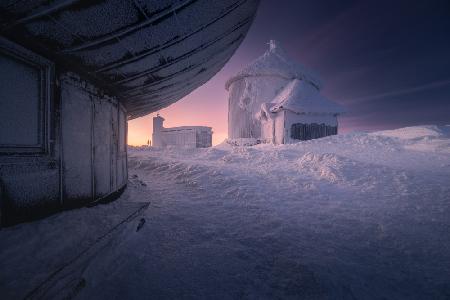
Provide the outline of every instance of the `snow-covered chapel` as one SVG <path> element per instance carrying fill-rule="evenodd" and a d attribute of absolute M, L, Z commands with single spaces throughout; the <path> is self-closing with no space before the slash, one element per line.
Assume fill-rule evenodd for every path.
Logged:
<path fill-rule="evenodd" d="M 284 51 L 275 41 L 271 40 L 269 50 L 237 74 L 229 79 L 225 86 L 229 93 L 228 131 L 229 139 L 253 138 L 265 143 L 271 143 L 280 144 L 312 139 L 337 134 L 338 128 L 338 115 L 344 112 L 343 108 L 320 94 L 322 84 L 318 76 L 308 69 L 287 57 Z"/>

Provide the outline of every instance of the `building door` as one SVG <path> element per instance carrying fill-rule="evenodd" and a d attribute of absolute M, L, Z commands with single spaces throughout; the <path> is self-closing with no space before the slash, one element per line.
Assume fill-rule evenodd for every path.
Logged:
<path fill-rule="evenodd" d="M 61 118 L 62 125 L 63 163 L 63 174 L 64 182 L 63 186 L 64 196 L 69 201 L 89 201 L 93 199 L 92 170 L 92 138 L 91 136 L 93 128 L 93 105 L 88 94 L 82 90 L 63 82 L 61 88 L 62 109 Z"/>
<path fill-rule="evenodd" d="M 110 141 L 112 133 L 111 120 L 111 104 L 104 100 L 95 99 L 94 104 L 94 149 L 94 183 L 95 199 L 108 195 L 111 190 L 111 180 L 110 176 L 111 172 L 111 141 Z"/>

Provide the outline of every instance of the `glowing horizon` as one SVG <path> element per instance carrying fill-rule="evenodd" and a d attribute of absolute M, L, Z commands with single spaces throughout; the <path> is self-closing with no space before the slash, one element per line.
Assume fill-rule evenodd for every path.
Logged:
<path fill-rule="evenodd" d="M 228 93 L 224 87 L 224 74 L 220 72 L 208 82 L 174 104 L 157 112 L 151 114 L 128 122 L 128 144 L 135 146 L 146 145 L 148 140 L 151 140 L 153 128 L 152 119 L 158 113 L 165 119 L 164 123 L 164 127 L 188 126 L 208 126 L 213 128 L 213 145 L 217 145 L 227 138 L 227 125 L 228 103 L 227 105 Z M 222 91 L 219 90 L 222 85 Z"/>

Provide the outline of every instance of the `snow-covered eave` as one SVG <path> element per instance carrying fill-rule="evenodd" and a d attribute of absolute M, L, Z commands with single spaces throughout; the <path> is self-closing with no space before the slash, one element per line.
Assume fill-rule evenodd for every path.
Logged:
<path fill-rule="evenodd" d="M 345 111 L 309 111 L 304 109 L 291 107 L 277 106 L 275 106 L 270 109 L 271 114 L 272 113 L 276 113 L 283 110 L 290 111 L 296 114 L 313 115 L 330 115 L 337 116 L 345 113 Z"/>
<path fill-rule="evenodd" d="M 225 88 L 228 92 L 230 87 L 235 81 L 237 81 L 243 79 L 247 77 L 275 77 L 282 78 L 288 80 L 292 80 L 297 79 L 305 81 L 309 83 L 313 86 L 319 91 L 322 87 L 322 83 L 320 81 L 316 80 L 310 80 L 309 78 L 300 76 L 292 75 L 285 75 L 277 73 L 257 73 L 255 74 L 239 74 L 230 78 L 225 84 Z"/>
<path fill-rule="evenodd" d="M 175 127 L 165 128 L 160 131 L 163 132 L 178 131 L 187 130 L 194 130 L 199 129 L 208 130 L 212 130 L 212 127 L 204 126 L 178 126 L 180 127 Z"/>
<path fill-rule="evenodd" d="M 259 120 L 263 119 L 262 116 L 263 112 L 267 117 L 267 118 L 272 119 L 272 117 L 276 114 L 272 112 L 271 113 L 271 108 L 275 105 L 272 103 L 263 103 L 262 102 L 261 107 L 257 114 L 256 112 L 255 118 Z"/>

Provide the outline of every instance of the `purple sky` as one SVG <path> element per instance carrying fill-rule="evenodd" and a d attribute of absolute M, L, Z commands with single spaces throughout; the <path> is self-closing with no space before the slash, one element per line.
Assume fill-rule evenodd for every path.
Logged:
<path fill-rule="evenodd" d="M 419 124 L 450 124 L 450 1 L 336 1 L 262 0 L 257 16 L 246 38 L 229 62 L 207 83 L 176 103 L 160 112 L 166 120 L 165 126 L 204 125 L 213 127 L 215 145 L 227 137 L 227 106 L 228 92 L 223 88 L 227 79 L 266 51 L 270 39 L 277 39 L 292 58 L 319 73 L 324 83 L 323 94 L 346 107 L 348 113 L 340 119 L 341 129 L 345 131 L 386 129 Z M 135 145 L 145 144 L 151 136 L 152 129 L 151 122 L 153 114 L 129 122 L 129 143 Z"/>

